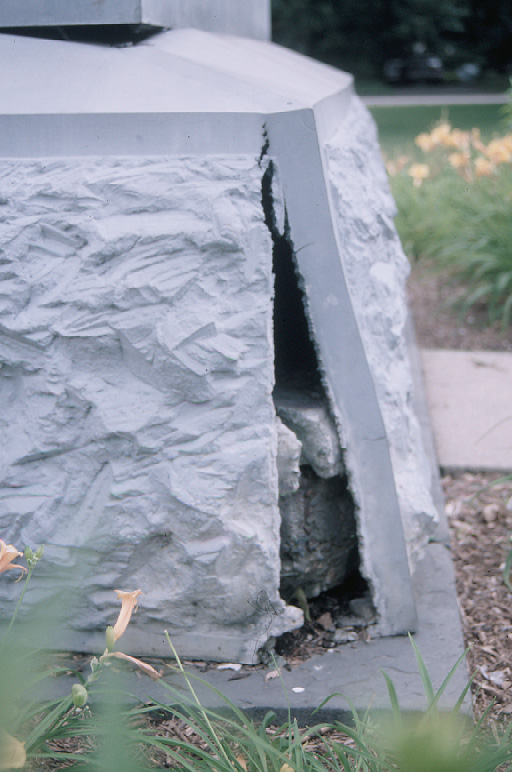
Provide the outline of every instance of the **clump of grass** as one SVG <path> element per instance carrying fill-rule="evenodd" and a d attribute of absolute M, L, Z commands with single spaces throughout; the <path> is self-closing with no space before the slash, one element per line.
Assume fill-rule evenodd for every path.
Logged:
<path fill-rule="evenodd" d="M 388 160 L 387 165 L 392 189 L 398 208 L 396 223 L 405 250 L 411 258 L 431 257 L 466 286 L 467 290 L 458 304 L 462 313 L 482 303 L 487 309 L 489 322 L 501 321 L 503 327 L 510 326 L 512 318 L 512 134 L 496 137 L 486 144 L 482 142 L 478 129 L 462 132 L 443 120 L 428 133 L 417 135 L 416 142 L 424 157 L 419 160 L 404 156 Z"/>
<path fill-rule="evenodd" d="M 18 769 L 41 770 L 70 768 L 77 772 L 142 772 L 167 767 L 186 772 L 495 772 L 512 766 L 511 726 L 501 734 L 488 735 L 484 731 L 485 714 L 475 727 L 460 713 L 472 683 L 468 683 L 450 712 L 440 712 L 439 702 L 456 669 L 464 659 L 463 654 L 436 692 L 415 641 L 411 639 L 427 702 L 425 711 L 414 718 L 401 711 L 395 685 L 385 672 L 391 708 L 385 715 L 367 712 L 362 716 L 352 707 L 352 725 L 340 722 L 322 723 L 303 730 L 289 708 L 287 721 L 281 726 L 271 726 L 276 717 L 271 711 L 258 723 L 208 683 L 186 672 L 168 636 L 168 643 L 176 664 L 170 668 L 180 677 L 180 689 L 160 679 L 168 700 L 130 707 L 134 699 L 124 688 L 122 675 L 113 671 L 112 664 L 131 664 L 154 678 L 162 677 L 149 664 L 114 650 L 136 607 L 140 590 L 117 593 L 122 605 L 117 622 L 106 630 L 106 649 L 102 655 L 91 659 L 91 674 L 86 678 L 79 674 L 70 694 L 42 705 L 32 693 L 33 686 L 45 675 L 37 674 L 37 662 L 29 651 L 23 655 L 14 624 L 19 604 L 0 646 L 0 770 Z M 27 575 L 20 603 L 42 552 L 25 551 L 29 570 L 12 562 L 23 554 L 0 540 L 0 573 L 16 567 Z M 189 733 L 173 734 L 159 731 L 158 725 L 145 719 L 157 711 L 186 727 Z M 195 681 L 212 690 L 223 709 L 214 711 L 204 708 L 197 695 Z"/>

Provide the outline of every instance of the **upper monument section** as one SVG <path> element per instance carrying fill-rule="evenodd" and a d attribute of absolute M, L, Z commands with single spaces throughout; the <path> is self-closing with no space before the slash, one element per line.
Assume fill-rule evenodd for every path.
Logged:
<path fill-rule="evenodd" d="M 270 39 L 270 0 L 183 0 L 72 0 L 47 0 L 43 3 L 39 0 L 2 0 L 0 7 L 0 28 L 26 27 L 30 28 L 105 25 L 143 25 L 170 28 L 193 28 L 265 40 Z"/>

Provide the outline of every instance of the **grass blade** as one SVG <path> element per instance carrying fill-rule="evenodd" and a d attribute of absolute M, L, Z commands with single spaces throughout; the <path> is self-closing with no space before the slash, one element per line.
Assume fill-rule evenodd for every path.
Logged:
<path fill-rule="evenodd" d="M 424 661 L 420 651 L 411 634 L 409 633 L 409 639 L 413 648 L 418 668 L 424 689 L 428 702 L 429 707 L 434 703 L 435 695 L 433 685 Z"/>

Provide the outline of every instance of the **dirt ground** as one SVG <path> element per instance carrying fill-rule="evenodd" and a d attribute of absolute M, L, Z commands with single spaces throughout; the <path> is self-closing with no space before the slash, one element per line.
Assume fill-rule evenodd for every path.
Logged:
<path fill-rule="evenodd" d="M 430 349 L 445 349 L 475 351 L 512 351 L 512 328 L 504 332 L 498 322 L 488 327 L 486 311 L 483 307 L 463 316 L 454 311 L 452 305 L 462 294 L 461 286 L 446 279 L 446 274 L 436 271 L 429 260 L 419 260 L 413 264 L 408 285 L 409 304 L 414 321 L 419 347 Z"/>
<path fill-rule="evenodd" d="M 469 672 L 476 674 L 473 688 L 475 713 L 478 718 L 491 704 L 489 715 L 492 720 L 502 721 L 512 715 L 512 594 L 503 580 L 506 559 L 512 547 L 512 479 L 488 488 L 500 475 L 462 473 L 457 475 L 443 475 L 442 480 L 451 532 L 451 543 L 456 575 L 458 597 L 466 645 L 472 647 L 468 657 Z M 420 261 L 413 266 L 408 288 L 410 306 L 415 325 L 418 344 L 424 348 L 438 348 L 459 350 L 512 351 L 512 328 L 504 332 L 498 324 L 487 328 L 485 313 L 482 309 L 461 319 L 450 307 L 450 303 L 460 292 L 429 265 Z"/>

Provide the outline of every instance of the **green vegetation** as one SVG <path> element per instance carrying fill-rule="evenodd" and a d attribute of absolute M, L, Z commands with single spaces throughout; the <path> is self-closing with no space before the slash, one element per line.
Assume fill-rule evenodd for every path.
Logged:
<path fill-rule="evenodd" d="M 443 119 L 462 130 L 469 130 L 475 126 L 479 127 L 484 142 L 490 140 L 499 128 L 503 115 L 503 105 L 489 104 L 477 105 L 421 106 L 373 107 L 370 110 L 377 124 L 380 144 L 385 155 L 391 157 L 398 154 L 415 152 L 418 156 L 417 149 L 414 144 L 415 137 Z"/>
<path fill-rule="evenodd" d="M 489 323 L 499 320 L 505 328 L 512 322 L 512 134 L 489 137 L 490 126 L 499 126 L 499 119 L 492 124 L 481 122 L 488 137 L 483 137 L 479 128 L 455 129 L 444 119 L 429 132 L 416 135 L 414 154 L 404 140 L 402 153 L 393 153 L 388 157 L 387 166 L 398 210 L 396 224 L 406 252 L 412 259 L 430 258 L 462 282 L 467 289 L 460 306 L 464 312 L 476 305 L 487 307 Z"/>
<path fill-rule="evenodd" d="M 272 0 L 273 37 L 276 42 L 365 77 L 381 77 L 383 63 L 386 59 L 410 54 L 414 45 L 420 43 L 428 50 L 443 57 L 449 70 L 467 61 L 478 63 L 486 70 L 504 71 L 509 62 L 512 47 L 512 12 L 509 0 L 406 0 L 286 0 Z"/>
<path fill-rule="evenodd" d="M 185 671 L 168 635 L 167 640 L 176 664 L 168 668 L 180 679 L 180 689 L 159 681 L 167 700 L 129 708 L 121 674 L 111 671 L 114 660 L 126 661 L 154 679 L 162 678 L 152 667 L 115 649 L 134 613 L 140 590 L 117 593 L 122 607 L 115 625 L 106 629 L 106 649 L 101 656 L 91 658 L 91 671 L 87 679 L 78 673 L 70 694 L 41 706 L 33 694 L 35 684 L 49 675 L 36 668 L 37 659 L 25 641 L 18 640 L 15 623 L 18 606 L 1 642 L 0 677 L 0 770 L 20 769 L 41 770 L 70 768 L 78 772 L 137 772 L 169 767 L 186 772 L 494 772 L 512 769 L 512 725 L 501 731 L 486 732 L 485 715 L 474 725 L 464 711 L 471 685 L 469 681 L 450 711 L 440 711 L 440 700 L 465 653 L 452 668 L 436 692 L 418 647 L 410 637 L 426 699 L 425 712 L 412 716 L 401 711 L 393 680 L 383 671 L 389 693 L 390 711 L 360 715 L 352 708 L 352 725 L 335 721 L 301 729 L 289 708 L 287 722 L 275 727 L 275 715 L 270 713 L 257 723 L 213 687 Z M 14 562 L 24 554 L 0 539 L 0 574 L 14 568 L 27 576 L 20 597 L 21 601 L 43 550 L 24 550 L 28 568 Z M 196 695 L 196 682 L 213 690 L 223 709 L 215 712 L 204 708 Z M 183 729 L 176 734 L 161 728 L 167 719 Z M 329 695 L 319 709 L 330 700 Z"/>

